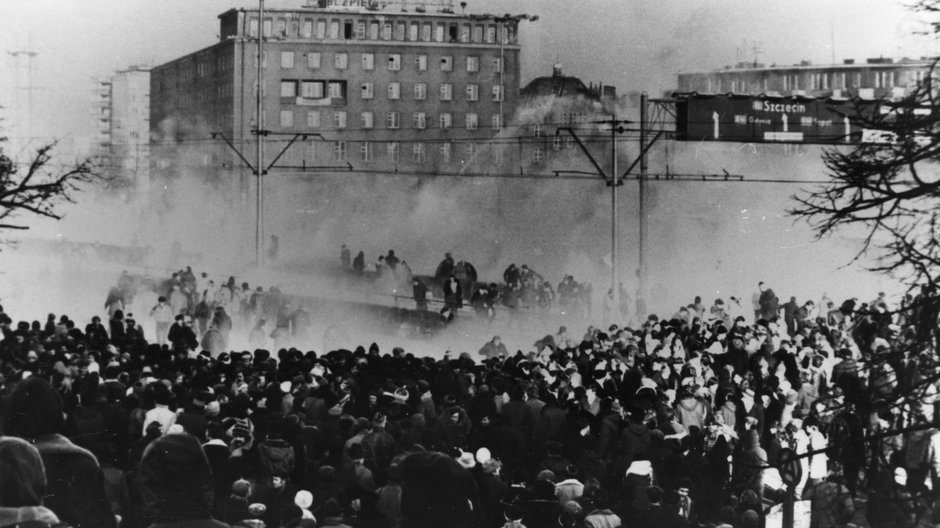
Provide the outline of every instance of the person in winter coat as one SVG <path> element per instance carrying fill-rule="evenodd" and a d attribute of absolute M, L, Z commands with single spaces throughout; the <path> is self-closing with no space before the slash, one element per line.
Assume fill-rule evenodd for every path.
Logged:
<path fill-rule="evenodd" d="M 294 471 L 295 459 L 295 455 L 293 447 L 282 438 L 280 424 L 271 423 L 267 436 L 258 446 L 258 454 L 265 478 L 267 479 L 275 475 L 289 475 Z"/>
<path fill-rule="evenodd" d="M 468 438 L 471 427 L 471 421 L 466 411 L 462 407 L 454 406 L 444 410 L 441 414 L 438 420 L 438 435 L 440 447 L 444 449 L 457 447 L 464 450 L 468 448 Z"/>
<path fill-rule="evenodd" d="M 8 527 L 29 526 L 35 528 L 49 528 L 59 525 L 60 521 L 54 512 L 42 504 L 47 490 L 47 481 L 42 459 L 36 448 L 24 440 L 14 437 L 0 437 L 0 527 Z"/>
<path fill-rule="evenodd" d="M 479 354 L 486 359 L 497 357 L 506 357 L 508 354 L 505 344 L 502 343 L 500 336 L 494 336 L 493 339 L 488 342 L 479 350 Z"/>
<path fill-rule="evenodd" d="M 117 524 L 104 489 L 104 476 L 96 458 L 91 452 L 77 446 L 58 433 L 63 427 L 63 406 L 59 395 L 47 381 L 38 377 L 31 377 L 18 384 L 9 397 L 4 422 L 4 433 L 22 438 L 32 443 L 39 452 L 46 470 L 47 486 L 45 506 L 55 512 L 60 519 L 76 528 L 115 528 Z"/>
<path fill-rule="evenodd" d="M 462 287 L 453 274 L 451 275 L 444 284 L 443 289 L 444 294 L 445 308 L 449 308 L 453 311 L 463 307 L 463 298 Z"/>
<path fill-rule="evenodd" d="M 149 528 L 165 528 L 184 526 L 191 528 L 226 528 L 227 525 L 214 519 L 211 512 L 213 500 L 213 483 L 209 463 L 197 439 L 189 434 L 169 434 L 154 440 L 145 450 L 139 469 L 140 489 L 147 517 L 154 521 Z"/>
<path fill-rule="evenodd" d="M 170 305 L 169 305 L 166 297 L 160 296 L 156 305 L 151 309 L 150 314 L 156 322 L 156 333 L 155 335 L 158 345 L 162 346 L 167 343 L 168 335 L 170 327 L 174 319 L 174 314 Z"/>
<path fill-rule="evenodd" d="M 693 426 L 703 430 L 708 413 L 705 402 L 695 397 L 690 389 L 686 386 L 683 390 L 680 398 L 676 405 L 675 410 L 679 421 L 686 430 Z"/>

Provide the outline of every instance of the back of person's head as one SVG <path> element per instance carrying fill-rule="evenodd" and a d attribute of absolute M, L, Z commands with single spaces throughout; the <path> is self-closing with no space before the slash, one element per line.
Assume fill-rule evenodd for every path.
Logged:
<path fill-rule="evenodd" d="M 9 508 L 40 506 L 47 486 L 44 467 L 40 454 L 34 446 L 22 439 L 14 437 L 0 437 L 0 507 Z"/>
<path fill-rule="evenodd" d="M 209 519 L 213 497 L 213 483 L 209 463 L 198 440 L 190 434 L 172 434 L 163 436 L 153 441 L 144 452 L 139 471 L 141 494 L 147 513 L 157 522 L 171 522 L 187 520 Z"/>
<path fill-rule="evenodd" d="M 471 525 L 472 519 L 472 503 L 476 502 L 477 494 L 476 486 L 473 476 L 454 459 L 444 454 L 435 452 L 418 452 L 409 455 L 401 461 L 402 481 L 401 510 L 402 517 L 401 528 L 419 528 L 427 526 L 448 526 L 452 528 L 463 528 Z"/>
<path fill-rule="evenodd" d="M 57 433 L 63 425 L 63 412 L 61 397 L 45 379 L 37 377 L 30 377 L 18 384 L 11 394 L 6 410 L 4 423 L 5 433 L 10 435 L 32 440 L 44 435 Z"/>

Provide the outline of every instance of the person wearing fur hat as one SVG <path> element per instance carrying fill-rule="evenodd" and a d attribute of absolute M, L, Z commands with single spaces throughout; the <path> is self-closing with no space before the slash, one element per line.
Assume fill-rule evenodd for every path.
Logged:
<path fill-rule="evenodd" d="M 37 528 L 50 528 L 61 523 L 55 513 L 43 505 L 43 498 L 46 493 L 47 483 L 42 459 L 36 448 L 24 440 L 14 437 L 0 437 L 0 527 L 8 527 L 29 526 Z"/>
<path fill-rule="evenodd" d="M 152 442 L 147 448 L 142 458 L 139 471 L 140 489 L 145 508 L 145 517 L 151 521 L 150 528 L 167 528 L 183 525 L 192 528 L 226 528 L 227 525 L 214 519 L 211 512 L 213 497 L 213 483 L 209 463 L 197 439 L 185 433 L 165 435 Z"/>
<path fill-rule="evenodd" d="M 19 383 L 9 396 L 4 422 L 5 433 L 31 442 L 40 453 L 46 472 L 47 488 L 45 506 L 55 512 L 62 521 L 76 528 L 115 528 L 117 524 L 104 489 L 104 476 L 96 458 L 91 452 L 77 446 L 59 433 L 63 426 L 63 406 L 59 395 L 46 380 L 36 377 L 31 377 Z M 82 482 L 77 487 L 74 482 Z"/>

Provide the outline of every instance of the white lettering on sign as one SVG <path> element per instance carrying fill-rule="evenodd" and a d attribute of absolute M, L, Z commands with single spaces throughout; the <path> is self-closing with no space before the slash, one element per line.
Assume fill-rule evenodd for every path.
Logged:
<path fill-rule="evenodd" d="M 766 119 L 759 118 L 755 116 L 749 115 L 748 118 L 748 123 L 759 125 L 771 125 L 771 119 Z"/>
<path fill-rule="evenodd" d="M 804 137 L 802 132 L 764 132 L 764 141 L 777 141 L 792 142 L 803 141 Z"/>
<path fill-rule="evenodd" d="M 734 124 L 739 125 L 747 124 L 748 120 L 748 116 L 744 115 L 735 115 L 734 118 Z"/>
<path fill-rule="evenodd" d="M 774 103 L 766 100 L 764 101 L 754 101 L 751 107 L 755 110 L 776 113 L 783 113 L 787 112 L 798 113 L 806 113 L 806 108 L 804 104 L 792 103 Z"/>

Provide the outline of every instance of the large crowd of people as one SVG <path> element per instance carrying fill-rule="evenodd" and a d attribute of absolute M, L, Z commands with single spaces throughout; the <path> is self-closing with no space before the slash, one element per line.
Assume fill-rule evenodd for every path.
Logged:
<path fill-rule="evenodd" d="M 16 321 L 16 306 L 0 307 L 2 426 L 0 441 L 0 525 L 99 527 L 193 526 L 406 528 L 675 527 L 760 527 L 788 496 L 808 502 L 812 528 L 850 527 L 862 509 L 872 527 L 940 523 L 940 429 L 934 425 L 940 387 L 933 336 L 938 322 L 926 290 L 894 307 L 881 296 L 869 302 L 782 302 L 762 284 L 751 315 L 733 315 L 720 299 L 708 308 L 698 298 L 672 315 L 575 330 L 562 327 L 523 350 L 510 350 L 496 337 L 477 352 L 433 358 L 366 345 L 320 351 L 261 347 L 231 351 L 224 334 L 233 319 L 252 326 L 269 317 L 276 328 L 303 327 L 303 316 L 273 288 L 265 291 L 229 280 L 218 286 L 186 269 L 151 287 L 157 296 L 151 312 L 160 333 L 149 340 L 122 311 L 138 285 L 126 274 L 105 303 L 106 327 L 97 316 L 83 328 L 63 314 L 41 322 Z"/>

